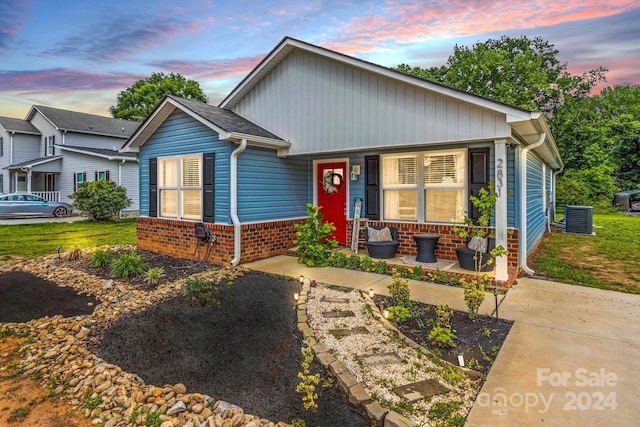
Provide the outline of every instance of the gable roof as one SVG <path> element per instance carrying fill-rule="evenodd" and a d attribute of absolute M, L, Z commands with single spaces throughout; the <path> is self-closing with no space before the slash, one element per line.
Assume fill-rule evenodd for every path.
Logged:
<path fill-rule="evenodd" d="M 59 130 L 73 132 L 106 136 L 121 138 L 129 138 L 141 124 L 133 121 L 106 117 L 84 113 L 65 110 L 46 106 L 34 105 L 29 111 L 25 120 L 31 120 L 36 112 L 40 112 L 51 124 Z"/>
<path fill-rule="evenodd" d="M 25 120 L 6 117 L 0 117 L 0 127 L 6 131 L 12 133 L 12 132 L 24 134 L 41 135 L 40 131 L 30 122 Z"/>
<path fill-rule="evenodd" d="M 225 109 L 234 109 L 246 95 L 264 79 L 273 70 L 290 55 L 297 50 L 316 55 L 336 61 L 347 66 L 406 84 L 484 109 L 504 115 L 506 122 L 512 129 L 514 139 L 526 146 L 535 143 L 542 134 L 547 135 L 544 144 L 534 150 L 556 169 L 562 167 L 562 161 L 557 147 L 542 113 L 531 111 L 447 86 L 407 74 L 390 68 L 352 57 L 289 37 L 285 37 L 233 90 L 218 106 Z"/>
<path fill-rule="evenodd" d="M 163 100 L 143 123 L 122 148 L 121 151 L 135 152 L 139 147 L 143 145 L 171 113 L 177 109 L 184 112 L 219 134 L 221 140 L 228 140 L 236 142 L 246 138 L 249 145 L 260 146 L 282 150 L 288 148 L 290 144 L 276 135 L 244 118 L 232 111 L 203 103 L 172 96 L 167 96 Z"/>
<path fill-rule="evenodd" d="M 116 149 L 112 150 L 108 149 L 75 146 L 63 145 L 56 145 L 56 148 L 73 152 L 104 158 L 111 160 L 135 160 L 136 158 L 135 153 L 122 153 Z"/>

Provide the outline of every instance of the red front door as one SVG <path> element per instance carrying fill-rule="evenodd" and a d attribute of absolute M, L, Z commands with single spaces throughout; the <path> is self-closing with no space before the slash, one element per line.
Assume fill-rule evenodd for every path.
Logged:
<path fill-rule="evenodd" d="M 335 239 L 341 244 L 346 244 L 347 238 L 346 200 L 347 184 L 346 162 L 329 162 L 317 164 L 317 203 L 321 208 L 320 212 L 324 215 L 323 221 L 332 223 L 336 228 L 333 234 Z"/>

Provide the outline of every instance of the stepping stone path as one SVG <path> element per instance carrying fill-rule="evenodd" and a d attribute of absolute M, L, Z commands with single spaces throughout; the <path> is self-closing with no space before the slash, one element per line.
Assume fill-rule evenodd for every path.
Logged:
<path fill-rule="evenodd" d="M 448 393 L 450 390 L 434 379 L 430 379 L 421 381 L 396 387 L 393 389 L 395 393 L 411 402 L 413 402 L 428 397 L 440 394 Z"/>
<path fill-rule="evenodd" d="M 326 311 L 322 313 L 323 317 L 328 318 L 336 318 L 351 317 L 355 317 L 355 315 L 352 311 L 346 310 L 332 310 L 330 311 Z"/>
<path fill-rule="evenodd" d="M 366 366 L 374 366 L 390 364 L 397 363 L 402 363 L 405 361 L 396 353 L 389 352 L 387 353 L 380 353 L 372 354 L 358 355 L 357 358 Z"/>

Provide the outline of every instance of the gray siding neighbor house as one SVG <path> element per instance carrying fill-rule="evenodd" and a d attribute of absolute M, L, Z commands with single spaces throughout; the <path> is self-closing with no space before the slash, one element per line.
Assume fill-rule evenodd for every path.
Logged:
<path fill-rule="evenodd" d="M 32 193 L 53 201 L 74 202 L 69 197 L 80 182 L 106 179 L 126 188 L 128 197 L 132 200 L 132 204 L 123 214 L 132 215 L 139 213 L 139 178 L 137 157 L 131 154 L 118 151 L 141 123 L 43 106 L 33 106 L 24 120 L 0 116 L 0 193 L 21 192 Z"/>
<path fill-rule="evenodd" d="M 527 271 L 526 258 L 532 252 L 549 223 L 555 192 L 555 177 L 564 164 L 543 115 L 415 77 L 292 38 L 285 38 L 249 73 L 217 107 L 167 96 L 122 148 L 124 152 L 137 153 L 140 160 L 140 213 L 137 238 L 139 247 L 188 258 L 193 250 L 193 222 L 203 222 L 218 238 L 211 261 L 234 264 L 286 253 L 295 245 L 295 224 L 305 221 L 307 203 L 319 205 L 325 219 L 337 226 L 333 236 L 343 245 L 351 244 L 355 199 L 362 200 L 362 215 L 371 225 L 398 227 L 398 254 L 415 256 L 417 249 L 412 235 L 423 232 L 441 236 L 435 251 L 438 259 L 456 260 L 456 249 L 468 244 L 452 232 L 452 224 L 462 222 L 465 212 L 476 213 L 468 198 L 493 181 L 498 197 L 494 221 L 496 244 L 507 248 L 510 254 L 495 261 L 495 280 L 509 280 L 521 269 Z"/>

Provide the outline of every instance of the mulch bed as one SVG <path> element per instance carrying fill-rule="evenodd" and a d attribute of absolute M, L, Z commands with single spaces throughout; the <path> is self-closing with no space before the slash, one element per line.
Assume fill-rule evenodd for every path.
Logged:
<path fill-rule="evenodd" d="M 22 323 L 33 319 L 60 314 L 67 317 L 92 313 L 95 306 L 100 302 L 92 296 L 78 294 L 73 288 L 58 287 L 55 283 L 37 277 L 30 273 L 16 271 L 0 275 L 0 322 L 11 323 Z"/>
<path fill-rule="evenodd" d="M 231 289 L 222 286 L 220 307 L 201 306 L 182 297 L 168 298 L 141 312 L 120 317 L 110 324 L 101 324 L 92 331 L 92 351 L 103 359 L 139 376 L 146 382 L 158 385 L 184 383 L 190 392 L 199 392 L 240 406 L 248 413 L 273 420 L 289 422 L 296 417 L 302 419 L 310 426 L 368 426 L 368 422 L 348 404 L 346 397 L 335 385 L 325 388 L 318 386 L 319 408 L 316 414 L 304 410 L 300 397 L 295 391 L 303 357 L 301 353 L 301 337 L 297 330 L 293 293 L 300 288 L 296 282 L 260 273 L 250 273 L 237 279 Z M 96 300 L 27 273 L 12 272 L 0 275 L 0 313 L 19 313 L 22 317 L 2 318 L 2 322 L 23 322 L 48 315 L 62 314 L 68 316 L 92 312 L 87 303 L 99 304 Z M 165 268 L 164 281 L 173 281 L 203 270 L 190 262 L 143 251 L 138 251 L 149 266 Z M 108 279 L 108 269 L 95 269 L 88 266 L 88 259 L 65 261 L 65 265 Z M 133 279 L 130 284 L 142 290 L 153 288 L 139 279 Z M 329 376 L 314 362 L 311 373 L 320 372 L 324 379 Z"/>
<path fill-rule="evenodd" d="M 486 374 L 489 370 L 510 330 L 513 323 L 512 321 L 479 315 L 474 321 L 470 319 L 467 312 L 454 311 L 451 328 L 459 342 L 459 347 L 463 352 L 466 366 Z M 429 333 L 436 324 L 436 306 L 412 301 L 411 313 L 415 315 L 405 322 L 394 324 L 404 335 L 438 355 L 443 359 L 457 366 L 458 362 L 457 348 L 449 348 L 443 349 L 432 344 L 428 338 Z M 385 296 L 377 295 L 373 298 L 377 305 L 388 307 L 393 305 L 392 299 Z M 477 366 L 473 361 L 477 361 Z"/>

